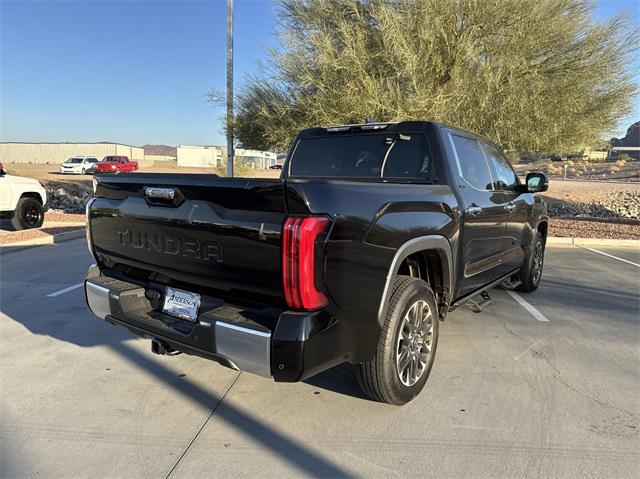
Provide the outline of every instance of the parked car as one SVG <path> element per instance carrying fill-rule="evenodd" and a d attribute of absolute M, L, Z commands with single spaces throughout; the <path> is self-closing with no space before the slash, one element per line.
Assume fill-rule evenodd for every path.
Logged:
<path fill-rule="evenodd" d="M 47 200 L 46 192 L 38 180 L 30 178 L 8 175 L 4 167 L 0 162 L 0 217 L 10 219 L 13 227 L 17 230 L 36 228 L 42 226 L 44 219 L 44 210 Z"/>
<path fill-rule="evenodd" d="M 137 171 L 138 169 L 138 163 L 129 159 L 127 156 L 106 156 L 103 160 L 97 163 L 95 171 L 97 173 L 110 173 L 114 174 Z"/>
<path fill-rule="evenodd" d="M 96 157 L 84 156 L 77 156 L 68 159 L 61 165 L 59 171 L 64 174 L 80 174 L 84 175 L 91 172 L 95 171 L 95 166 L 98 162 L 98 159 Z"/>
<path fill-rule="evenodd" d="M 451 310 L 466 302 L 479 312 L 489 301 L 487 289 L 505 282 L 523 292 L 537 289 L 542 273 L 548 218 L 544 202 L 534 194 L 548 189 L 544 173 L 530 173 L 522 184 L 500 148 L 484 137 L 443 124 L 428 122 L 403 122 L 306 129 L 299 133 L 279 179 L 220 178 L 214 175 L 140 174 L 133 177 L 101 176 L 96 179 L 94 196 L 87 205 L 87 227 L 90 250 L 95 259 L 85 282 L 87 304 L 98 317 L 152 340 L 152 351 L 161 354 L 186 352 L 280 381 L 301 381 L 343 362 L 353 363 L 364 393 L 376 400 L 398 405 L 411 401 L 423 388 L 432 367 L 438 342 L 440 323 Z"/>

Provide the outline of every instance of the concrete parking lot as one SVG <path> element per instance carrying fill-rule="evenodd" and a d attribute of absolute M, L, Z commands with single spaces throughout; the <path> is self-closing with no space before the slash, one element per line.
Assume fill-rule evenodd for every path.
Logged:
<path fill-rule="evenodd" d="M 533 294 L 513 295 L 505 290 L 492 290 L 494 304 L 478 315 L 460 307 L 443 324 L 434 368 L 424 393 L 401 409 L 370 401 L 361 396 L 350 368 L 343 365 L 300 384 L 279 384 L 191 356 L 161 357 L 152 355 L 149 342 L 99 320 L 86 309 L 81 283 L 91 260 L 82 239 L 20 251 L 3 251 L 0 257 L 1 278 L 0 477 L 295 477 L 545 477 L 637 477 L 640 466 L 640 252 L 627 249 L 549 247 L 541 288 Z"/>

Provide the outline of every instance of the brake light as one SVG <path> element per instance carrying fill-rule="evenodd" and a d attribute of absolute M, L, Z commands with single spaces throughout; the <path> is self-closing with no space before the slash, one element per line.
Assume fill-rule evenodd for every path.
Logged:
<path fill-rule="evenodd" d="M 310 310 L 319 308 L 327 305 L 327 298 L 325 294 L 317 289 L 315 282 L 316 270 L 316 244 L 318 237 L 328 229 L 330 222 L 328 218 L 314 216 L 302 218 L 291 217 L 286 219 L 283 228 L 283 280 L 285 296 L 289 308 Z"/>

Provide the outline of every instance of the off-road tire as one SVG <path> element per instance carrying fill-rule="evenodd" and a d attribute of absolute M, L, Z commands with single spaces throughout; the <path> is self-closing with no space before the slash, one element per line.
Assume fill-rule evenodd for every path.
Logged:
<path fill-rule="evenodd" d="M 542 271 L 544 263 L 545 240 L 542 234 L 538 231 L 537 231 L 534 238 L 533 245 L 526 262 L 519 275 L 521 283 L 515 289 L 522 292 L 530 292 L 534 291 L 538 288 L 542 275 Z"/>
<path fill-rule="evenodd" d="M 406 276 L 397 276 L 392 285 L 392 292 L 375 357 L 370 361 L 356 365 L 356 377 L 361 388 L 367 396 L 377 401 L 384 402 L 394 405 L 403 405 L 410 401 L 420 393 L 424 386 L 432 368 L 437 346 L 439 326 L 438 311 L 435 295 L 427 283 L 419 279 Z M 408 386 L 401 381 L 396 364 L 396 351 L 398 339 L 405 316 L 413 304 L 419 300 L 424 300 L 429 306 L 432 316 L 431 348 L 426 365 L 421 375 L 415 384 Z"/>
<path fill-rule="evenodd" d="M 35 199 L 27 197 L 23 197 L 18 200 L 16 208 L 11 219 L 11 222 L 14 229 L 19 230 L 38 228 L 42 226 L 44 219 L 44 211 L 42 205 Z"/>

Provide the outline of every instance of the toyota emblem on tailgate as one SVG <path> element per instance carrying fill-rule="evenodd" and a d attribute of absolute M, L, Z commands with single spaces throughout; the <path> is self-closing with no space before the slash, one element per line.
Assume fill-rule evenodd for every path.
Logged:
<path fill-rule="evenodd" d="M 147 198 L 152 199 L 170 200 L 174 200 L 175 196 L 175 192 L 174 188 L 149 187 L 145 187 L 144 191 Z"/>

